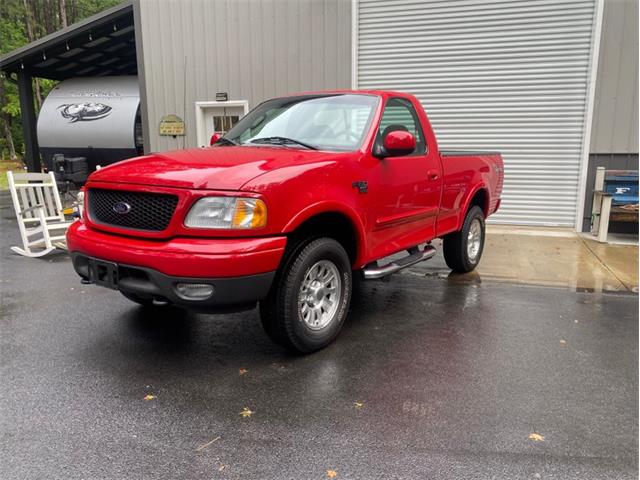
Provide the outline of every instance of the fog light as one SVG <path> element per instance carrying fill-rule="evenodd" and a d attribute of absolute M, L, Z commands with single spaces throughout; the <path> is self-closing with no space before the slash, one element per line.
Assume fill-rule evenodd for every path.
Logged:
<path fill-rule="evenodd" d="M 181 298 L 189 300 L 203 300 L 208 298 L 212 295 L 214 291 L 214 287 L 208 284 L 186 283 L 178 283 L 175 287 L 177 293 Z"/>

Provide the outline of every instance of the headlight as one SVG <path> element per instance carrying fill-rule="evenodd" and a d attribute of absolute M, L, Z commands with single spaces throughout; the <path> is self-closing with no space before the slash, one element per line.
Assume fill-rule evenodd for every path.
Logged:
<path fill-rule="evenodd" d="M 206 197 L 197 201 L 191 208 L 185 220 L 185 226 L 193 228 L 232 229 L 252 229 L 265 227 L 267 218 L 267 211 L 265 203 L 259 199 L 240 197 Z"/>

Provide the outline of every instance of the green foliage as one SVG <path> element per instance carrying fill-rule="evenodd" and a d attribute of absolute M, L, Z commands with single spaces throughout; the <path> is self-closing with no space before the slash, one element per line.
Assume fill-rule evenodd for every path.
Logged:
<path fill-rule="evenodd" d="M 0 0 L 0 55 L 3 55 L 27 43 L 24 21 L 21 21 L 24 10 L 20 0 Z M 22 140 L 22 133 L 20 128 L 20 108 L 18 98 L 17 86 L 4 78 L 0 78 L 0 82 L 3 82 L 4 91 L 4 95 L 0 95 L 0 113 L 6 113 L 5 117 L 10 123 L 9 127 L 17 150 L 21 150 Z M 8 158 L 8 148 L 7 141 L 0 125 L 0 158 Z"/>
<path fill-rule="evenodd" d="M 29 43 L 27 28 L 27 21 L 31 20 L 30 24 L 35 40 L 62 28 L 62 21 L 59 8 L 61 3 L 66 4 L 66 11 L 67 21 L 69 25 L 118 4 L 122 0 L 67 0 L 63 3 L 58 0 L 0 0 L 0 56 L 8 53 Z M 2 75 L 0 81 L 0 159 L 8 158 L 8 142 L 1 122 L 7 121 L 18 156 L 23 152 L 23 141 L 20 117 L 20 109 L 17 86 Z M 44 99 L 51 89 L 55 86 L 56 82 L 48 79 L 38 79 L 42 99 Z M 25 3 L 29 10 L 28 18 L 25 9 Z"/>
<path fill-rule="evenodd" d="M 24 20 L 23 22 L 24 9 L 20 0 L 3 0 L 0 3 L 0 55 L 7 53 L 27 43 Z"/>

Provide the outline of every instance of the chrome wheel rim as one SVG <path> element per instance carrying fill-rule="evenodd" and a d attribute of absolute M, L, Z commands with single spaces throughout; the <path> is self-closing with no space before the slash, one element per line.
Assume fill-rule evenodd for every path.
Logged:
<path fill-rule="evenodd" d="M 337 312 L 342 288 L 341 278 L 338 269 L 333 262 L 326 260 L 319 260 L 307 270 L 299 291 L 298 309 L 300 318 L 311 330 L 319 330 L 325 328 L 332 320 Z"/>
<path fill-rule="evenodd" d="M 472 222 L 469 229 L 468 233 L 467 242 L 467 252 L 468 258 L 470 262 L 475 263 L 479 254 L 482 240 L 482 228 L 480 220 L 476 217 Z"/>

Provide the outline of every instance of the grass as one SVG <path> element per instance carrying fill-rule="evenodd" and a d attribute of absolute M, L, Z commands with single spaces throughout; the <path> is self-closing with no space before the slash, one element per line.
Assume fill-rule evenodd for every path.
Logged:
<path fill-rule="evenodd" d="M 4 160 L 0 160 L 0 190 L 7 190 L 8 188 L 7 171 L 24 171 L 24 165 L 19 161 L 12 161 L 2 159 Z"/>

